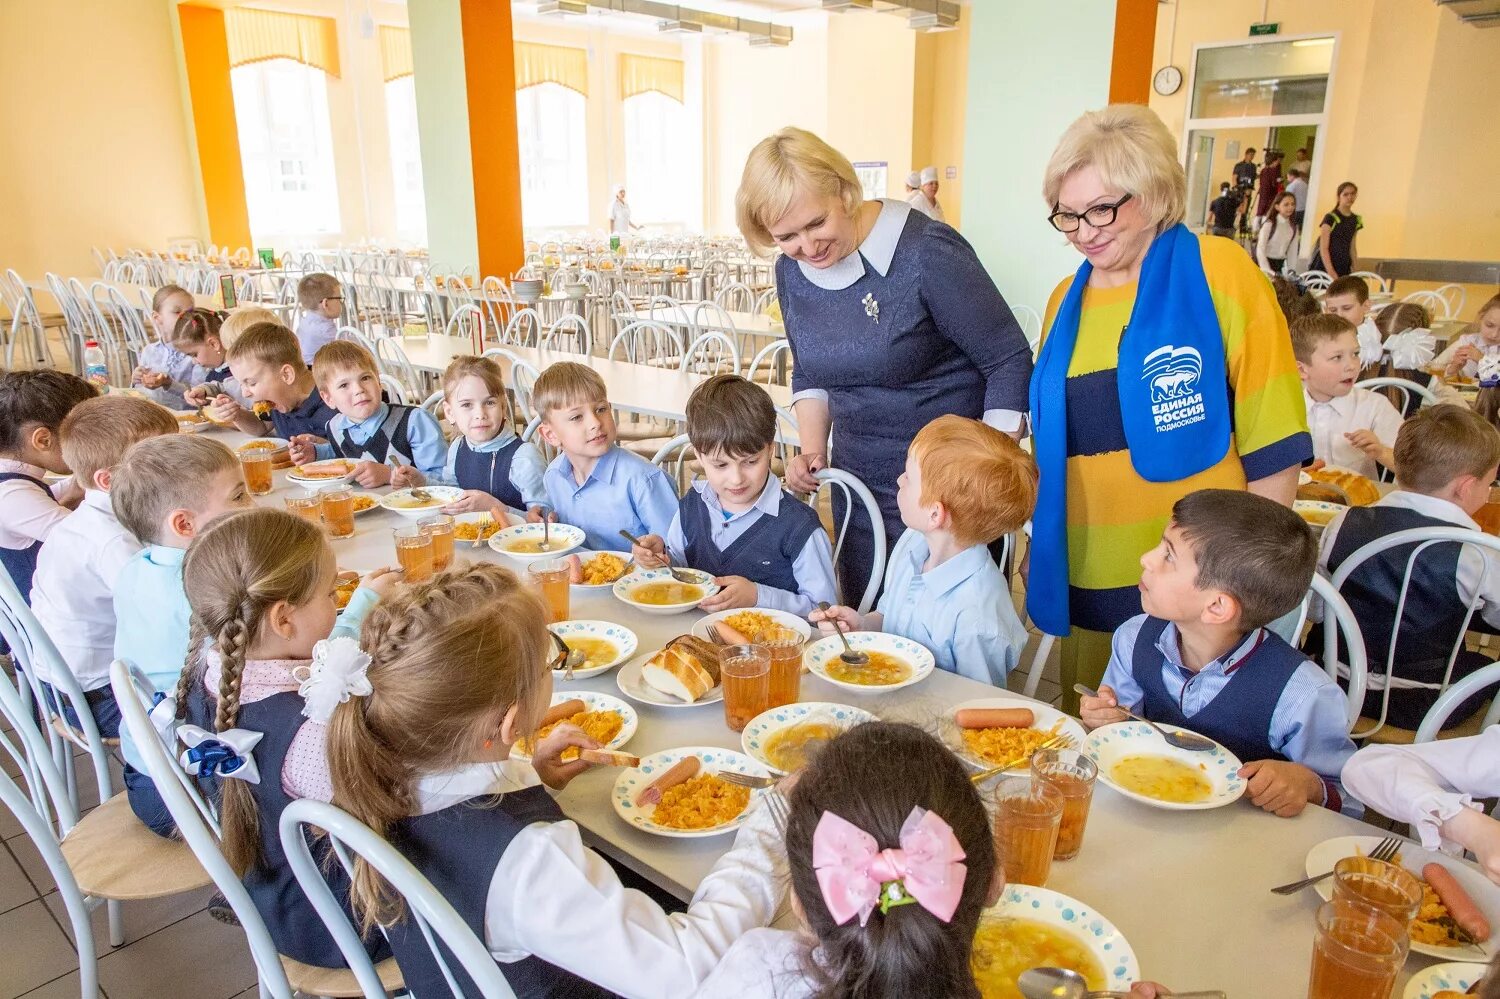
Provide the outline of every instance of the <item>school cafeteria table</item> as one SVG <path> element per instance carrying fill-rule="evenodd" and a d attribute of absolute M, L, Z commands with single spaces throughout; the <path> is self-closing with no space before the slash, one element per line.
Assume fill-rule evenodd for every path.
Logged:
<path fill-rule="evenodd" d="M 99 293 L 104 289 L 114 289 L 133 306 L 146 308 L 158 287 L 117 281 L 106 281 L 96 277 L 79 277 L 79 281 L 94 294 L 102 304 L 107 299 Z M 44 312 L 51 311 L 43 306 L 54 299 L 45 279 L 26 279 L 25 284 L 35 292 L 39 292 L 44 297 L 38 298 L 38 307 Z M 219 296 L 193 294 L 194 306 L 217 311 L 223 307 Z M 65 283 L 71 279 L 63 278 Z"/>
<path fill-rule="evenodd" d="M 763 314 L 727 311 L 728 326 L 712 320 L 710 313 L 705 312 L 702 321 L 695 318 L 693 305 L 685 303 L 681 310 L 662 306 L 646 310 L 637 310 L 619 315 L 620 322 L 653 321 L 668 325 L 684 327 L 692 325 L 698 328 L 763 337 L 783 338 L 785 334 L 783 324 Z"/>
<path fill-rule="evenodd" d="M 1211 811 L 1181 812 L 1156 809 L 1124 798 L 1101 783 L 1096 790 L 1083 848 L 1078 858 L 1054 865 L 1048 887 L 1080 899 L 1114 922 L 1134 948 L 1145 975 L 1179 989 L 1224 989 L 1232 999 L 1285 999 L 1305 995 L 1319 897 L 1311 889 L 1289 898 L 1270 894 L 1269 887 L 1303 877 L 1305 853 L 1316 843 L 1340 835 L 1381 835 L 1384 831 L 1316 806 L 1285 820 L 1261 811 L 1245 800 Z M 615 814 L 609 798 L 618 770 L 598 768 L 575 779 L 557 799 L 594 847 L 685 901 L 731 841 L 730 835 L 694 840 L 663 839 L 630 827 Z M 887 695 L 858 696 L 805 673 L 801 699 L 854 703 L 887 720 L 905 720 L 929 729 L 956 702 L 995 694 L 992 688 L 938 669 L 918 685 Z M 740 748 L 740 737 L 726 727 L 721 703 L 666 709 L 633 702 L 640 724 L 626 750 L 640 756 L 677 746 L 704 745 Z M 644 655 L 690 629 L 699 613 L 650 617 L 604 593 L 574 590 L 571 596 L 571 618 L 607 620 L 634 630 Z M 340 569 L 366 571 L 395 562 L 391 528 L 411 522 L 379 508 L 356 517 L 356 536 L 333 542 Z M 586 680 L 556 683 L 556 690 L 592 690 L 622 696 L 612 671 Z M 524 573 L 524 567 L 486 547 L 459 546 L 459 557 L 497 562 Z M 279 505 L 295 491 L 277 471 L 275 492 L 258 500 L 261 505 Z M 1436 961 L 1413 954 L 1406 971 L 1414 973 Z M 242 434 L 212 431 L 215 437 L 233 446 L 246 440 Z"/>

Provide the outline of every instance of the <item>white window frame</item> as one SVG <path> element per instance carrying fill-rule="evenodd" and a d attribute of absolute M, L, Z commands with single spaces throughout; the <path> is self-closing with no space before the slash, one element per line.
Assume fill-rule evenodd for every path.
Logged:
<path fill-rule="evenodd" d="M 630 102 L 643 98 L 652 97 L 675 105 L 680 119 L 680 131 L 685 139 L 690 126 L 687 103 L 654 90 L 624 98 L 620 103 L 627 199 L 633 206 L 633 222 L 638 225 L 657 225 L 680 228 L 686 227 L 692 214 L 690 206 L 682 204 L 681 196 L 691 189 L 690 165 L 684 155 L 673 151 L 673 146 L 664 143 L 658 146 L 666 151 L 665 161 L 674 165 L 679 173 L 663 187 L 677 192 L 678 198 L 666 197 L 665 202 L 677 207 L 667 212 L 648 210 L 654 207 L 660 209 L 662 205 L 651 203 L 660 199 L 640 199 L 639 194 L 643 186 L 631 171 L 631 135 L 629 110 Z"/>
<path fill-rule="evenodd" d="M 415 104 L 414 77 L 407 75 L 384 83 L 384 93 L 392 183 L 393 211 L 397 235 L 400 241 L 415 246 L 425 246 L 427 242 L 427 222 L 424 183 L 418 135 L 415 131 L 398 136 L 400 122 L 395 120 L 394 113 L 406 114 L 404 108 L 398 113 L 392 98 L 392 87 L 403 87 L 403 93 L 409 93 L 412 104 L 411 117 L 413 129 L 417 127 L 419 120 Z M 414 163 L 415 167 L 416 192 L 413 200 L 407 186 L 407 172 Z M 401 157 L 402 152 L 409 153 L 410 157 Z"/>
<path fill-rule="evenodd" d="M 536 199 L 527 197 L 529 169 L 527 159 L 529 140 L 524 128 L 529 128 L 529 117 L 524 127 L 519 102 L 517 109 L 517 126 L 521 173 L 523 228 L 528 231 L 587 228 L 589 221 L 588 182 L 589 135 L 587 98 L 572 89 L 557 83 L 547 82 L 516 90 L 517 102 L 529 91 L 550 87 L 576 100 L 577 118 L 576 131 L 567 154 L 559 158 L 571 173 L 569 178 L 551 169 L 557 189 L 566 193 L 570 201 L 565 211 L 554 217 L 539 217 Z M 538 107 L 535 113 L 537 118 L 542 118 L 546 112 Z"/>

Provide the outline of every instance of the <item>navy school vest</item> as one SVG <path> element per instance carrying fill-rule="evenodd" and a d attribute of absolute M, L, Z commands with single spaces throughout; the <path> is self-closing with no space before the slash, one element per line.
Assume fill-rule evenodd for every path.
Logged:
<path fill-rule="evenodd" d="M 1190 718 L 1181 711 L 1177 700 L 1168 693 L 1162 678 L 1164 658 L 1157 646 L 1168 622 L 1149 616 L 1140 630 L 1133 653 L 1132 673 L 1145 695 L 1140 713 L 1156 722 L 1179 726 L 1215 739 L 1243 762 L 1271 759 L 1285 761 L 1286 757 L 1271 747 L 1270 723 L 1285 688 L 1306 657 L 1269 631 L 1264 631 L 1257 647 L 1247 654 L 1222 690 L 1209 704 Z"/>
<path fill-rule="evenodd" d="M 485 938 L 485 910 L 495 870 L 513 838 L 530 823 L 562 821 L 564 814 L 542 786 L 498 796 L 472 799 L 431 814 L 412 817 L 397 824 L 391 832 L 390 841 L 423 873 L 482 942 Z M 614 994 L 534 955 L 518 961 L 498 965 L 518 999 L 601 999 Z M 419 927 L 408 918 L 386 929 L 407 989 L 419 999 L 439 999 L 453 996 Z M 479 997 L 479 991 L 446 947 L 438 943 L 463 997 Z"/>
<path fill-rule="evenodd" d="M 466 439 L 460 438 L 455 458 L 455 477 L 460 488 L 480 490 L 494 497 L 507 506 L 520 511 L 526 510 L 525 499 L 511 481 L 510 473 L 513 461 L 522 441 L 517 437 L 505 446 L 489 452 L 478 452 L 469 446 Z"/>
<path fill-rule="evenodd" d="M 722 552 L 712 539 L 712 520 L 717 514 L 709 510 L 698 490 L 691 488 L 679 499 L 679 519 L 684 538 L 687 565 L 715 576 L 738 575 L 760 584 L 795 593 L 798 589 L 793 564 L 814 531 L 823 529 L 815 511 L 783 490 L 777 516 L 763 514 Z"/>
<path fill-rule="evenodd" d="M 362 444 L 356 444 L 352 439 L 350 428 L 346 428 L 334 443 L 335 449 L 342 457 L 352 460 L 369 460 L 383 464 L 391 450 L 411 461 L 411 447 L 408 435 L 408 427 L 413 407 L 396 404 L 390 404 L 385 418 L 370 437 Z"/>
<path fill-rule="evenodd" d="M 19 549 L 0 548 L 0 565 L 3 565 L 19 592 L 23 601 L 29 606 L 33 579 L 42 542 L 38 539 L 26 547 Z M 0 473 L 0 482 L 15 480 L 30 483 L 45 493 L 50 500 L 52 494 L 44 482 L 28 475 L 10 472 L 12 473 Z"/>

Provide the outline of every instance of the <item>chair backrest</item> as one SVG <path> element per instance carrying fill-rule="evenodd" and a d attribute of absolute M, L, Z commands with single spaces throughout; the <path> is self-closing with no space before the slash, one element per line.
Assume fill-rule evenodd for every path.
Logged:
<path fill-rule="evenodd" d="M 1450 283 L 1438 287 L 1434 293 L 1444 299 L 1447 307 L 1447 314 L 1449 318 L 1455 318 L 1463 315 L 1466 302 L 1466 290 L 1462 285 Z"/>
<path fill-rule="evenodd" d="M 1038 312 L 1030 306 L 1022 305 L 1015 305 L 1010 308 L 1034 353 L 1038 347 L 1042 332 L 1042 318 Z"/>
<path fill-rule="evenodd" d="M 379 367 L 383 373 L 393 377 L 405 387 L 406 397 L 414 396 L 421 381 L 414 367 L 407 356 L 399 340 L 393 337 L 378 337 L 374 343 L 374 354 Z"/>
<path fill-rule="evenodd" d="M 442 405 L 444 401 L 444 391 L 440 389 L 423 399 L 419 407 L 430 414 L 433 418 L 441 423 L 443 416 Z"/>
<path fill-rule="evenodd" d="M 283 846 L 297 880 L 340 947 L 368 997 L 385 995 L 357 934 L 324 879 L 308 847 L 306 828 L 324 831 L 341 863 L 353 874 L 353 854 L 368 862 L 406 901 L 406 916 L 420 931 L 452 995 L 464 995 L 443 950 L 452 955 L 477 988 L 477 994 L 490 999 L 514 999 L 514 994 L 489 950 L 425 876 L 381 836 L 338 807 L 303 798 L 291 803 L 283 812 L 279 825 Z"/>
<path fill-rule="evenodd" d="M 869 579 L 857 609 L 863 614 L 869 612 L 874 606 L 884 575 L 887 553 L 887 543 L 883 515 L 875 499 L 866 486 L 854 475 L 837 468 L 825 468 L 814 473 L 820 484 L 810 501 L 816 507 L 818 495 L 825 489 L 839 489 L 844 497 L 845 512 L 844 523 L 835 525 L 835 537 L 833 547 L 833 560 L 837 565 L 852 516 L 854 499 L 863 503 L 873 531 L 874 558 Z M 852 595 L 840 593 L 840 603 L 851 604 Z"/>
<path fill-rule="evenodd" d="M 514 358 L 511 363 L 509 377 L 511 390 L 518 409 L 516 423 L 529 422 L 532 417 L 540 415 L 535 413 L 532 404 L 532 390 L 536 381 L 540 376 L 540 371 L 533 365 L 524 359 Z"/>
<path fill-rule="evenodd" d="M 791 350 L 789 341 L 778 337 L 756 353 L 749 363 L 745 377 L 750 381 L 756 381 L 760 367 L 764 365 L 767 370 L 766 381 L 781 384 L 788 384 L 790 379 L 790 370 Z"/>
<path fill-rule="evenodd" d="M 1322 602 L 1324 643 L 1322 658 L 1324 671 L 1336 682 L 1342 677 L 1347 678 L 1346 697 L 1347 728 L 1352 732 L 1361 715 L 1368 681 L 1368 662 L 1365 644 L 1353 611 L 1329 578 L 1315 571 L 1307 596 L 1303 601 L 1292 633 L 1294 638 L 1300 638 L 1312 599 Z M 1347 655 L 1346 660 L 1339 659 L 1339 643 L 1342 638 Z"/>
<path fill-rule="evenodd" d="M 674 481 L 679 494 L 685 493 L 688 484 L 687 477 L 687 462 L 693 451 L 688 435 L 684 433 L 676 436 L 665 443 L 651 459 L 652 463 L 663 470 Z"/>
<path fill-rule="evenodd" d="M 1401 401 L 1396 408 L 1401 412 L 1405 413 L 1413 395 L 1422 400 L 1422 405 L 1436 405 L 1440 400 L 1436 393 L 1428 387 L 1407 379 L 1395 377 L 1378 377 L 1363 380 L 1356 383 L 1355 388 L 1375 389 L 1390 388 L 1400 393 Z"/>
<path fill-rule="evenodd" d="M 654 321 L 644 320 L 630 323 L 623 328 L 610 345 L 608 356 L 609 360 L 621 360 L 639 363 L 678 366 L 684 356 L 683 339 L 677 331 L 667 325 Z"/>
<path fill-rule="evenodd" d="M 480 307 L 471 303 L 464 303 L 454 309 L 445 327 L 445 335 L 466 338 L 478 344 L 483 344 L 487 327 L 485 313 Z"/>
<path fill-rule="evenodd" d="M 1039 683 L 1054 644 L 1056 640 L 1055 636 L 1041 632 L 1038 647 L 1032 658 L 1022 692 L 1025 697 L 1035 698 Z"/>
<path fill-rule="evenodd" d="M 522 346 L 536 346 L 545 324 L 539 312 L 534 308 L 527 306 L 516 310 L 505 329 L 502 339 L 503 343 Z"/>
<path fill-rule="evenodd" d="M 1367 271 L 1357 271 L 1351 273 L 1350 276 L 1363 279 L 1372 292 L 1384 293 L 1388 292 L 1389 288 L 1388 284 L 1384 278 L 1375 272 Z"/>
<path fill-rule="evenodd" d="M 709 330 L 699 334 L 683 354 L 679 370 L 703 375 L 738 374 L 740 367 L 739 351 L 730 336 L 715 330 Z"/>
<path fill-rule="evenodd" d="M 1500 685 L 1500 661 L 1481 668 L 1455 683 L 1442 693 L 1426 715 L 1416 731 L 1414 743 L 1434 742 L 1454 710 L 1475 695 L 1490 687 Z M 1481 721 L 1481 731 L 1500 722 L 1500 697 L 1495 697 Z"/>
<path fill-rule="evenodd" d="M 772 287 L 759 294 L 754 304 L 753 311 L 757 314 L 766 314 L 772 305 L 778 302 L 776 288 Z"/>
<path fill-rule="evenodd" d="M 387 374 L 381 373 L 379 379 L 382 387 L 388 394 L 392 402 L 401 405 L 409 405 L 407 390 L 403 385 L 401 381 Z"/>
<path fill-rule="evenodd" d="M 1428 310 L 1434 319 L 1448 319 L 1453 318 L 1449 311 L 1449 303 L 1443 296 L 1431 291 L 1422 290 L 1409 293 L 1401 301 L 1417 304 Z"/>
<path fill-rule="evenodd" d="M 1309 290 L 1320 290 L 1325 289 L 1333 282 L 1333 277 L 1326 272 L 1319 270 L 1308 270 L 1299 274 L 1298 278 L 1303 287 Z"/>
<path fill-rule="evenodd" d="M 714 301 L 704 301 L 693 304 L 692 326 L 699 331 L 712 330 L 729 334 L 736 332 L 736 328 L 725 307 Z"/>
<path fill-rule="evenodd" d="M 219 829 L 213 812 L 193 781 L 177 762 L 177 747 L 167 745 L 149 717 L 152 694 L 151 684 L 139 668 L 116 659 L 111 666 L 111 685 L 122 714 L 122 724 L 127 728 L 149 775 L 181 835 L 232 908 L 246 936 L 258 974 L 263 996 L 268 993 L 278 999 L 292 999 L 293 992 L 262 916 L 222 852 Z"/>
<path fill-rule="evenodd" d="M 592 353 L 592 336 L 588 322 L 580 315 L 573 313 L 566 313 L 545 330 L 539 338 L 539 347 L 587 355 Z"/>
<path fill-rule="evenodd" d="M 718 288 L 713 297 L 713 301 L 723 309 L 728 311 L 749 313 L 755 311 L 756 299 L 754 291 L 747 285 L 741 282 L 734 282 Z"/>
<path fill-rule="evenodd" d="M 1341 591 L 1350 578 L 1368 561 L 1381 553 L 1407 545 L 1413 546 L 1407 559 L 1394 613 L 1389 645 L 1386 654 L 1381 682 L 1384 687 L 1380 715 L 1374 728 L 1354 734 L 1357 739 L 1367 737 L 1384 727 L 1388 712 L 1391 687 L 1389 680 L 1393 672 L 1412 576 L 1419 558 L 1424 551 L 1437 544 L 1456 543 L 1500 554 L 1500 538 L 1457 526 L 1415 528 L 1396 532 L 1371 541 L 1351 553 L 1339 566 L 1332 578 L 1332 585 Z M 1466 606 L 1464 620 L 1454 640 L 1441 686 L 1444 691 L 1450 686 L 1455 662 L 1463 648 L 1469 624 L 1478 606 L 1493 559 L 1481 550 L 1483 557 L 1480 577 L 1475 586 L 1475 592 Z M 1427 627 L 1427 622 L 1414 622 L 1415 627 Z"/>

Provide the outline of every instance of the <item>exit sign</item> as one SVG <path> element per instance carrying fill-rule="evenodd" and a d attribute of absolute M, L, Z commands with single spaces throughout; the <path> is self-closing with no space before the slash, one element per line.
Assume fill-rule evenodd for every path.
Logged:
<path fill-rule="evenodd" d="M 1266 23 L 1257 23 L 1250 26 L 1249 33 L 1250 37 L 1270 35 L 1275 35 L 1279 33 L 1279 22 L 1268 22 Z"/>

